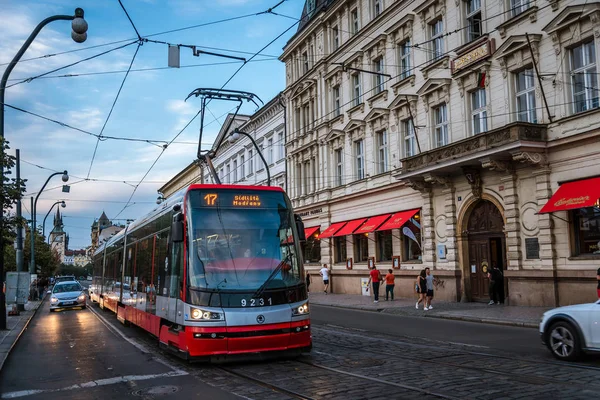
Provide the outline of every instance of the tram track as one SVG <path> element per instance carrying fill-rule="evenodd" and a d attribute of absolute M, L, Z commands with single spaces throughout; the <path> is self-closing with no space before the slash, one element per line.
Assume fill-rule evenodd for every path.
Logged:
<path fill-rule="evenodd" d="M 461 349 L 459 355 L 470 355 L 489 358 L 516 361 L 538 365 L 542 364 L 544 365 L 555 366 L 563 368 L 570 368 L 583 370 L 596 371 L 600 373 L 600 367 L 594 366 L 570 363 L 558 361 L 551 361 L 511 356 L 506 356 L 499 354 L 490 353 Z M 350 328 L 344 328 L 344 330 L 350 330 L 353 332 L 345 332 L 313 325 L 313 331 L 324 331 L 328 333 L 339 334 L 345 336 L 351 336 L 371 340 L 375 340 L 398 345 L 405 345 L 416 348 L 430 349 L 436 351 L 440 351 L 440 346 L 431 345 L 420 343 L 412 343 L 395 339 L 372 336 L 362 335 L 357 332 L 363 332 L 357 330 L 356 333 Z M 403 337 L 407 339 L 419 339 L 421 338 Z M 449 342 L 435 341 L 440 344 L 448 343 Z M 462 344 L 451 343 L 455 347 Z M 455 350 L 450 347 L 443 350 Z"/>
<path fill-rule="evenodd" d="M 503 356 L 487 353 L 468 351 L 461 351 L 455 354 L 447 354 L 437 358 L 426 358 L 404 354 L 392 353 L 385 357 L 400 360 L 404 360 L 456 369 L 471 371 L 505 377 L 525 384 L 544 385 L 550 385 L 583 386 L 587 389 L 591 387 L 600 388 L 600 385 L 592 383 L 581 383 L 574 379 L 562 379 L 555 377 L 551 379 L 531 374 L 518 373 L 502 370 L 488 368 L 484 366 L 479 366 L 471 360 L 469 360 L 469 365 L 441 360 L 439 358 L 447 359 L 467 356 L 473 356 L 497 359 L 505 359 L 526 364 L 530 364 L 523 368 L 542 365 L 557 366 L 561 368 L 572 368 L 590 371 L 596 371 L 600 372 L 600 367 L 573 365 L 567 363 L 555 362 L 550 362 Z M 423 344 L 413 344 L 406 342 L 400 342 L 390 339 L 336 331 L 320 327 L 315 329 L 316 331 L 321 330 L 327 331 L 330 336 L 336 334 L 344 336 L 350 335 L 356 337 L 366 340 L 377 341 L 383 341 L 387 343 L 393 343 L 400 346 L 408 346 L 420 350 L 426 348 L 439 351 L 439 347 Z M 336 349 L 341 348 L 349 350 L 361 352 L 361 350 L 365 350 L 368 346 L 353 345 L 353 346 L 341 344 L 339 341 L 329 342 L 326 340 L 319 340 L 318 345 Z M 337 355 L 329 353 L 323 353 L 334 357 L 343 358 L 345 355 Z M 451 351 L 454 349 L 443 349 Z"/>

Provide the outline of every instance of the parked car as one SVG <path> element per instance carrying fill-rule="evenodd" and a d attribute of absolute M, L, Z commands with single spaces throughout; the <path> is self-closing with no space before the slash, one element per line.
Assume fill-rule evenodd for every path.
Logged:
<path fill-rule="evenodd" d="M 576 360 L 584 353 L 600 352 L 600 299 L 596 302 L 592 303 L 575 305 L 556 308 L 548 311 L 543 316 L 540 325 L 540 332 L 542 343 L 546 345 L 553 355 L 555 357 L 562 360 Z"/>
<path fill-rule="evenodd" d="M 81 286 L 78 282 L 70 281 L 65 281 L 63 282 L 57 282 L 52 290 L 50 301 L 50 312 L 59 309 L 71 308 L 76 307 L 86 308 L 86 297 Z"/>

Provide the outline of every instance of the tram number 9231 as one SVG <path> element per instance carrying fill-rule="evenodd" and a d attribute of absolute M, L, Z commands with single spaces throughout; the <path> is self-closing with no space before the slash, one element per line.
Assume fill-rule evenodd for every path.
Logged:
<path fill-rule="evenodd" d="M 268 306 L 273 305 L 272 298 L 268 297 L 270 298 L 257 298 L 245 299 L 241 299 L 241 306 L 244 307 L 253 307 Z"/>

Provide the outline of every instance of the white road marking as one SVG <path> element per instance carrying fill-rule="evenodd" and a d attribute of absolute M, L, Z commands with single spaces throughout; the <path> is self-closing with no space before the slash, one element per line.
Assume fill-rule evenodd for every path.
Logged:
<path fill-rule="evenodd" d="M 103 379 L 81 383 L 66 387 L 57 389 L 37 390 L 27 390 L 3 393 L 1 399 L 9 399 L 35 395 L 35 394 L 48 393 L 61 392 L 94 387 L 111 385 L 115 384 L 154 379 L 187 375 L 187 373 L 183 371 L 173 371 L 160 374 L 138 375 L 129 375 Z"/>
<path fill-rule="evenodd" d="M 131 338 L 128 337 L 110 322 L 91 307 L 86 308 L 91 312 L 98 318 L 100 322 L 104 324 L 112 333 L 121 337 L 128 342 L 141 351 L 142 353 L 156 355 L 148 350 L 145 346 Z M 186 372 L 180 369 L 166 361 L 162 359 L 157 357 L 153 357 L 153 360 L 159 363 L 164 365 L 173 371 L 183 374 L 187 374 Z"/>

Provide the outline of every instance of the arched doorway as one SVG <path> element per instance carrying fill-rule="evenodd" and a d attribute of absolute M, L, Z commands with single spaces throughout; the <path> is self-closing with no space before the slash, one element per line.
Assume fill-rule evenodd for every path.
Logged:
<path fill-rule="evenodd" d="M 504 218 L 496 205 L 490 201 L 486 200 L 480 200 L 472 206 L 471 214 L 469 214 L 466 229 L 467 233 L 468 253 L 468 274 L 470 281 L 471 301 L 480 301 L 489 300 L 489 281 L 487 277 L 487 272 L 495 263 L 502 272 L 506 269 L 505 254 Z"/>

